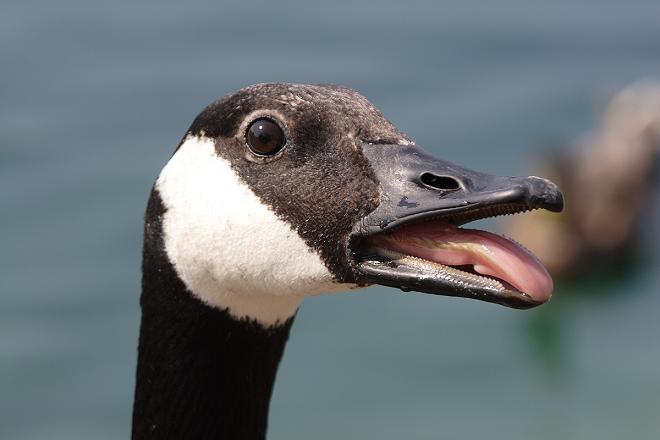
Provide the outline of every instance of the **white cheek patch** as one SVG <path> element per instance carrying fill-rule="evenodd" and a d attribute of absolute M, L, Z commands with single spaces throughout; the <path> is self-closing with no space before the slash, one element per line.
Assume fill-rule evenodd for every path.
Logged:
<path fill-rule="evenodd" d="M 213 140 L 205 137 L 188 137 L 163 169 L 155 185 L 166 208 L 163 220 L 164 241 L 167 254 L 178 274 L 190 291 L 208 304 L 223 309 L 227 308 L 234 317 L 250 317 L 268 326 L 291 317 L 305 296 L 346 289 L 352 286 L 337 283 L 316 252 L 305 243 L 288 223 L 280 219 L 241 180 L 231 168 L 229 162 L 217 156 Z"/>

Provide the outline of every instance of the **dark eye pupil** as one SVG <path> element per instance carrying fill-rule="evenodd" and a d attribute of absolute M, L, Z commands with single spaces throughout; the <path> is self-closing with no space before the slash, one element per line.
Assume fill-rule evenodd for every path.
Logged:
<path fill-rule="evenodd" d="M 250 126 L 247 132 L 247 142 L 249 147 L 255 154 L 262 155 L 272 155 L 278 152 L 285 144 L 285 137 L 283 132 L 279 125 L 270 119 L 262 118 L 253 122 Z"/>

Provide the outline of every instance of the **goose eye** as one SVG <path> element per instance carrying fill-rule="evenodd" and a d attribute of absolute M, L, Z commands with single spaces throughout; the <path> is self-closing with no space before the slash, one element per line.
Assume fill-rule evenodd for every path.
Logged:
<path fill-rule="evenodd" d="M 260 118 L 251 123 L 247 131 L 246 137 L 247 143 L 250 149 L 254 154 L 262 156 L 268 156 L 273 155 L 279 151 L 284 146 L 286 139 L 282 128 L 272 120 L 267 118 Z"/>

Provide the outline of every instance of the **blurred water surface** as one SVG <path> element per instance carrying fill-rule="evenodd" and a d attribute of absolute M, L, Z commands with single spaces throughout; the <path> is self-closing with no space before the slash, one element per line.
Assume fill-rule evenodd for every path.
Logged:
<path fill-rule="evenodd" d="M 151 183 L 197 112 L 214 98 L 251 83 L 269 81 L 341 83 L 359 89 L 420 144 L 449 160 L 499 174 L 523 173 L 543 144 L 573 138 L 588 129 L 598 97 L 641 77 L 660 76 L 660 3 L 649 1 L 414 1 L 256 2 L 114 2 L 5 0 L 0 8 L 0 230 L 0 439 L 113 439 L 129 437 L 139 312 L 138 305 L 142 214 Z M 476 302 L 396 292 L 385 288 L 309 299 L 301 308 L 277 381 L 270 420 L 270 439 L 338 438 L 655 439 L 660 435 L 660 294 L 658 209 L 649 222 L 647 258 L 635 272 L 622 278 L 560 289 L 554 302 L 538 311 L 521 312 Z"/>

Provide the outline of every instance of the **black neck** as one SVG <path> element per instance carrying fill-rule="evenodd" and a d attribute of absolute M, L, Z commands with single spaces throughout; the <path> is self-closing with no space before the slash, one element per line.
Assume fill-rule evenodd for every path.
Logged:
<path fill-rule="evenodd" d="M 150 200 L 145 228 L 145 244 L 143 252 L 142 312 L 133 418 L 132 439 L 264 439 L 266 433 L 268 408 L 276 373 L 293 320 L 278 327 L 267 329 L 253 322 L 235 320 L 227 312 L 207 306 L 190 293 L 176 274 L 163 249 L 160 220 L 164 209 L 155 190 Z"/>

